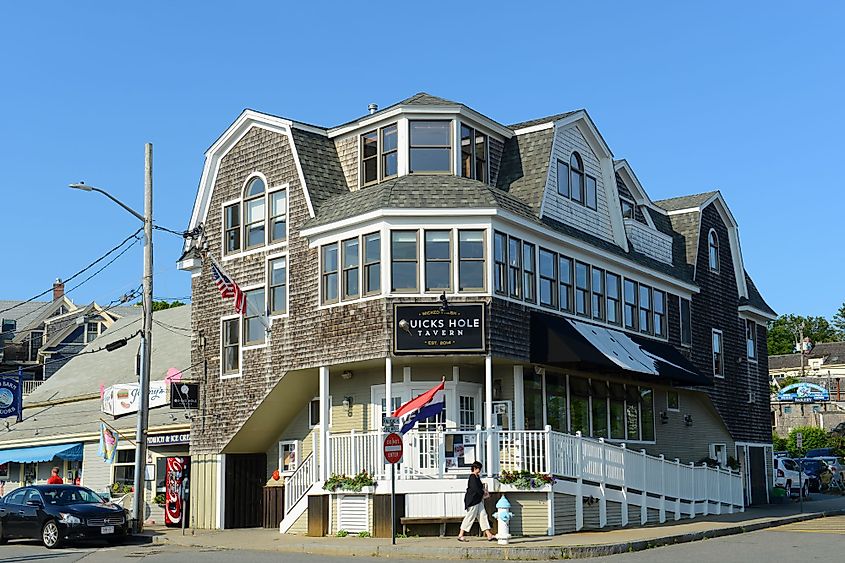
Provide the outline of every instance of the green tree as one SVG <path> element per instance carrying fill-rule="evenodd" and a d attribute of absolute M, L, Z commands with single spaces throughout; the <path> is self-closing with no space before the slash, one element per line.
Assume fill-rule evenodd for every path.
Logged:
<path fill-rule="evenodd" d="M 774 432 L 772 437 L 773 445 L 773 451 L 786 451 L 788 446 L 786 437 L 782 437 L 775 433 Z"/>
<path fill-rule="evenodd" d="M 834 327 L 838 330 L 839 334 L 839 340 L 845 339 L 845 301 L 843 303 L 834 315 L 832 319 L 832 323 Z"/>
<path fill-rule="evenodd" d="M 804 336 L 809 338 L 814 343 L 839 341 L 841 333 L 823 316 L 804 316 L 788 314 L 780 316 L 769 324 L 767 341 L 768 345 L 768 351 L 770 355 L 787 354 L 794 352 L 798 332 L 802 322 Z"/>
<path fill-rule="evenodd" d="M 152 308 L 153 312 L 185 305 L 185 303 L 178 300 L 171 301 L 169 302 L 165 300 L 153 300 L 152 304 Z M 138 302 L 134 304 L 137 307 L 141 307 L 143 303 Z"/>
<path fill-rule="evenodd" d="M 805 453 L 808 449 L 826 448 L 831 447 L 829 435 L 824 429 L 817 427 L 805 426 L 793 428 L 789 433 L 787 440 L 787 449 L 793 457 L 799 457 Z M 796 435 L 800 432 L 803 436 L 803 444 L 800 452 L 797 446 L 797 442 Z"/>

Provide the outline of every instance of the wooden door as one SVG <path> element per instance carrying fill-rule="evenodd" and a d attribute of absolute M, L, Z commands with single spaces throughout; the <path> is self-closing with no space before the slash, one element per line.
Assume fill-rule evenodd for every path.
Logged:
<path fill-rule="evenodd" d="M 225 460 L 225 496 L 224 527 L 228 529 L 239 528 L 261 527 L 263 523 L 263 487 L 266 482 L 266 453 L 258 454 L 227 454 Z"/>

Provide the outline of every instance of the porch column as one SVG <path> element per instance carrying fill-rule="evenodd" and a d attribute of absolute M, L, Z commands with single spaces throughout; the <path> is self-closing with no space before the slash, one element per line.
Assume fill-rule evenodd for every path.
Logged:
<path fill-rule="evenodd" d="M 322 365 L 319 369 L 319 395 L 320 414 L 319 427 L 320 441 L 319 472 L 320 480 L 324 481 L 328 479 L 329 474 L 328 461 L 329 463 L 328 440 L 329 406 L 328 402 L 329 396 L 329 368 Z"/>
<path fill-rule="evenodd" d="M 520 365 L 513 365 L 514 402 L 513 415 L 513 430 L 525 430 L 524 417 L 524 366 Z"/>
<path fill-rule="evenodd" d="M 484 404 L 485 410 L 485 423 L 487 430 L 486 457 L 486 473 L 488 477 L 494 475 L 493 458 L 493 437 L 492 388 L 492 356 L 488 354 L 485 358 L 485 400 Z"/>

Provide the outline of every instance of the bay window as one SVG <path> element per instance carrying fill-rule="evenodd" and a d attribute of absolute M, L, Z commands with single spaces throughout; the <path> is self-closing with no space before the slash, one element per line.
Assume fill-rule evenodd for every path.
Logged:
<path fill-rule="evenodd" d="M 398 171 L 398 162 L 397 158 L 398 150 L 397 127 L 395 123 L 384 127 L 363 133 L 359 138 L 360 156 L 360 182 L 363 187 L 396 176 Z"/>
<path fill-rule="evenodd" d="M 342 281 L 343 299 L 353 299 L 359 297 L 359 240 L 358 237 L 346 240 L 341 243 L 342 255 Z"/>
<path fill-rule="evenodd" d="M 338 282 L 338 246 L 336 243 L 323 246 L 321 249 L 321 259 L 322 279 L 321 283 L 322 299 L 322 303 L 327 304 L 338 302 L 339 293 Z"/>
<path fill-rule="evenodd" d="M 618 325 L 621 320 L 621 299 L 620 276 L 607 271 L 606 276 L 606 314 L 607 322 Z"/>
<path fill-rule="evenodd" d="M 505 234 L 498 232 L 494 232 L 494 289 L 496 293 L 503 294 L 507 294 L 507 272 L 508 270 L 506 252 L 507 240 Z"/>
<path fill-rule="evenodd" d="M 576 261 L 575 266 L 575 314 L 583 316 L 590 316 L 590 290 L 589 267 L 587 264 Z"/>
<path fill-rule="evenodd" d="M 366 186 L 378 181 L 378 131 L 374 130 L 360 135 L 361 167 L 362 185 Z"/>
<path fill-rule="evenodd" d="M 535 245 L 523 241 L 522 250 L 523 276 L 523 294 L 525 300 L 532 303 L 536 301 L 535 254 Z"/>
<path fill-rule="evenodd" d="M 410 172 L 451 172 L 451 121 L 409 121 L 409 152 Z"/>
<path fill-rule="evenodd" d="M 380 292 L 381 272 L 381 253 L 380 236 L 379 232 L 363 236 L 364 258 L 364 274 L 363 278 L 364 284 L 364 294 L 368 295 Z"/>
<path fill-rule="evenodd" d="M 488 140 L 487 136 L 472 128 L 462 124 L 461 129 L 461 176 L 474 179 L 487 183 L 487 150 Z"/>
<path fill-rule="evenodd" d="M 391 231 L 391 263 L 392 291 L 403 292 L 418 292 L 418 231 Z"/>
<path fill-rule="evenodd" d="M 558 259 L 559 287 L 558 291 L 559 299 L 559 306 L 562 311 L 573 312 L 573 260 L 561 255 Z"/>
<path fill-rule="evenodd" d="M 458 230 L 458 258 L 459 262 L 458 283 L 458 291 L 483 291 L 485 287 L 485 253 L 484 230 Z"/>
<path fill-rule="evenodd" d="M 452 284 L 451 249 L 451 231 L 445 230 L 426 230 L 425 235 L 425 291 L 451 291 Z"/>
<path fill-rule="evenodd" d="M 539 301 L 541 305 L 548 307 L 557 308 L 557 259 L 556 254 L 541 247 L 539 250 Z"/>
<path fill-rule="evenodd" d="M 381 129 L 381 146 L 380 150 L 381 158 L 381 178 L 382 180 L 394 177 L 398 174 L 398 145 L 397 124 L 392 124 Z"/>

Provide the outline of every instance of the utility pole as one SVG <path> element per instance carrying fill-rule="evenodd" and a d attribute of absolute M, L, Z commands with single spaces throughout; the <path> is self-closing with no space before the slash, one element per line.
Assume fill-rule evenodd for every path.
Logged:
<path fill-rule="evenodd" d="M 139 406 L 136 431 L 136 442 L 134 476 L 134 490 L 132 516 L 135 523 L 137 533 L 143 530 L 144 509 L 145 503 L 144 497 L 146 456 L 146 435 L 148 423 L 150 375 L 151 368 L 152 330 L 153 272 L 153 224 L 152 177 L 152 144 L 146 143 L 145 147 L 144 224 L 144 260 L 142 305 L 143 323 L 139 393 Z"/>

